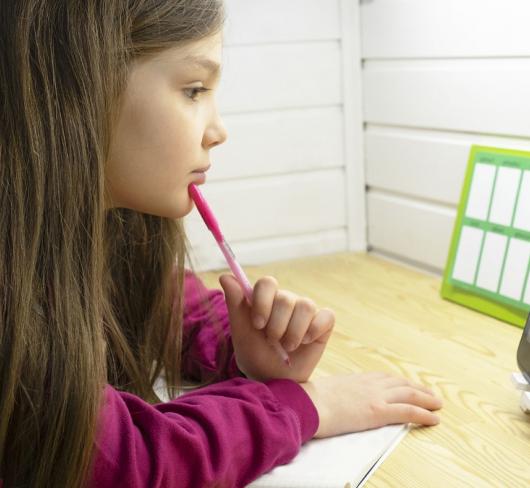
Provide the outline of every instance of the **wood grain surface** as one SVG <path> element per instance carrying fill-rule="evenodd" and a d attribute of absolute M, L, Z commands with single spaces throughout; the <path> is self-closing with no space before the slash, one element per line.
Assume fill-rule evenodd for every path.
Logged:
<path fill-rule="evenodd" d="M 442 421 L 438 426 L 427 428 L 413 428 L 370 479 L 365 487 L 473 487 L 530 487 L 530 417 L 519 409 L 520 395 L 511 384 L 510 373 L 517 370 L 516 349 L 523 330 L 442 299 L 439 294 L 442 279 L 366 254 L 342 253 L 245 268 L 251 283 L 263 276 L 272 275 L 278 279 L 279 287 L 313 299 L 319 307 L 330 307 L 336 312 L 336 327 L 314 377 L 353 372 L 376 370 L 403 376 L 429 386 L 444 399 L 444 407 L 439 412 Z M 220 288 L 218 277 L 227 270 L 199 274 L 209 288 Z"/>

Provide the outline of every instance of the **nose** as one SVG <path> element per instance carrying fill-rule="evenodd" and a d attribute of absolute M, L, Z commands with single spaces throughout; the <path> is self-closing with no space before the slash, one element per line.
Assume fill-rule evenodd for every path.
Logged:
<path fill-rule="evenodd" d="M 205 131 L 203 141 L 203 145 L 208 149 L 212 148 L 225 142 L 227 138 L 227 132 L 223 122 L 219 113 L 216 110 L 215 116 L 212 122 Z"/>

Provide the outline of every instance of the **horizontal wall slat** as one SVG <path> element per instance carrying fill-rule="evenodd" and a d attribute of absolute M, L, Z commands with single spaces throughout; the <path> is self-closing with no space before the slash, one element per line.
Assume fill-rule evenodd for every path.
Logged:
<path fill-rule="evenodd" d="M 203 193 L 215 212 L 226 237 L 230 242 L 235 241 L 294 235 L 332 229 L 346 226 L 344 169 L 340 168 L 291 175 L 213 182 L 203 187 Z M 198 212 L 194 209 L 186 219 L 186 227 L 190 241 L 198 247 L 208 234 Z"/>
<path fill-rule="evenodd" d="M 403 58 L 525 56 L 530 55 L 530 30 L 527 25 L 530 14 L 530 2 L 526 0 L 411 0 L 404 1 L 388 0 L 367 0 L 361 2 L 362 36 L 362 54 L 364 58 Z"/>
<path fill-rule="evenodd" d="M 418 262 L 424 263 L 441 271 L 444 269 L 449 249 L 456 213 L 456 209 L 449 208 L 398 197 L 370 190 L 367 195 L 368 219 L 368 235 L 369 245 L 375 249 L 385 251 Z"/>
<path fill-rule="evenodd" d="M 270 262 L 292 259 L 297 259 L 303 256 L 312 256 L 347 251 L 347 232 L 345 227 L 341 228 L 321 231 L 316 233 L 302 234 L 294 236 L 269 238 L 242 242 L 230 242 L 231 247 L 236 256 L 239 263 L 244 266 L 259 265 Z M 204 238 L 200 246 L 194 246 L 191 253 L 192 262 L 195 268 L 199 271 L 211 269 L 224 269 L 229 268 L 219 248 L 213 243 L 213 237 L 208 239 Z"/>
<path fill-rule="evenodd" d="M 223 118 L 228 135 L 226 143 L 210 150 L 212 167 L 209 173 L 209 182 L 240 177 L 254 177 L 344 166 L 343 141 L 343 114 L 340 106 L 331 107 L 236 114 L 229 114 Z"/>
<path fill-rule="evenodd" d="M 363 71 L 364 109 L 365 121 L 380 124 L 442 129 L 526 137 L 530 137 L 530 126 L 527 115 L 530 111 L 530 59 L 500 59 L 492 60 L 411 61 L 367 62 Z"/>
<path fill-rule="evenodd" d="M 504 138 L 472 134 L 374 126 L 369 125 L 365 132 L 365 150 L 367 185 L 374 187 L 424 199 L 457 206 L 459 201 L 470 149 L 472 144 L 530 151 L 530 139 Z"/>
<path fill-rule="evenodd" d="M 257 43 L 282 42 L 309 40 L 340 39 L 339 10 L 339 4 L 337 0 L 269 0 L 265 3 L 261 0 L 226 0 L 227 18 L 225 28 L 225 45 Z"/>
<path fill-rule="evenodd" d="M 341 53 L 339 41 L 323 41 L 311 43 L 276 44 L 255 46 L 233 46 L 225 48 L 223 55 L 223 72 L 219 89 L 219 109 L 222 114 L 267 110 L 336 105 L 342 103 L 341 80 Z"/>

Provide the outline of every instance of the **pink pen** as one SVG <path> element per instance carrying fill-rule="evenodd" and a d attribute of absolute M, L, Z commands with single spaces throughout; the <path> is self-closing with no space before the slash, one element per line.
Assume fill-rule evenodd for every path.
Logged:
<path fill-rule="evenodd" d="M 195 203 L 200 214 L 206 225 L 212 233 L 224 256 L 230 268 L 243 289 L 246 298 L 250 305 L 252 302 L 252 287 L 242 268 L 236 260 L 235 256 L 228 243 L 222 234 L 218 223 L 211 209 L 199 189 L 195 184 L 190 184 L 188 188 L 191 197 Z M 287 353 L 279 343 L 276 343 L 271 346 L 277 350 L 283 361 L 289 366 L 291 366 L 290 359 Z"/>

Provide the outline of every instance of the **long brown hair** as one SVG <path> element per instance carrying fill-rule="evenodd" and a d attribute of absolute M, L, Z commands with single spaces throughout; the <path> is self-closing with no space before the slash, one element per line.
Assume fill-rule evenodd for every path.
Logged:
<path fill-rule="evenodd" d="M 154 380 L 163 370 L 169 385 L 168 394 L 174 397 L 180 378 L 182 288 L 188 245 L 181 220 L 168 219 L 121 208 L 106 209 L 105 162 L 131 60 L 201 39 L 220 31 L 224 21 L 223 0 L 1 0 L 0 5 L 0 473 L 6 487 L 81 487 L 88 476 L 104 383 L 135 393 L 150 402 L 160 401 L 153 390 Z M 171 314 L 174 295 L 177 313 Z M 178 272 L 172 280 L 173 265 Z"/>

